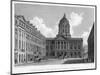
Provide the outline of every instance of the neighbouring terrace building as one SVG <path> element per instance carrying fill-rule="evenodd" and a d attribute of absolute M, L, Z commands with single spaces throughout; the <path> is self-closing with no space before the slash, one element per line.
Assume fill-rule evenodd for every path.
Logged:
<path fill-rule="evenodd" d="M 71 58 L 82 58 L 82 54 L 83 50 L 82 52 L 83 48 L 83 39 L 81 38 L 72 38 L 70 32 L 70 25 L 68 19 L 67 20 L 65 13 L 62 19 L 61 19 L 59 23 L 59 28 L 58 26 L 59 30 L 59 31 L 56 37 L 54 38 L 46 38 L 46 56 L 56 58 L 62 57 Z"/>
<path fill-rule="evenodd" d="M 14 34 L 15 32 L 14 39 L 15 37 L 14 52 L 14 63 L 17 64 L 31 63 L 34 62 L 36 56 L 37 57 L 44 57 L 46 53 L 46 51 L 45 46 L 46 48 L 45 43 L 45 38 L 33 25 L 28 22 L 30 21 L 26 21 L 24 17 L 25 16 L 19 15 L 15 15 L 15 19 L 14 32 L 15 30 Z"/>
<path fill-rule="evenodd" d="M 94 23 L 91 30 L 87 41 L 88 41 L 88 59 L 92 62 L 94 62 Z"/>

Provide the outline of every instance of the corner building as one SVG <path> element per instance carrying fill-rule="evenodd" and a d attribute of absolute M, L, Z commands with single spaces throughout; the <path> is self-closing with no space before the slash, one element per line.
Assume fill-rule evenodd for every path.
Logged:
<path fill-rule="evenodd" d="M 72 38 L 70 32 L 70 25 L 68 20 L 67 19 L 65 13 L 62 19 L 61 19 L 59 23 L 59 28 L 58 26 L 59 30 L 59 31 L 55 38 L 46 38 L 46 56 L 56 58 L 62 57 L 71 58 L 82 58 L 83 43 L 83 39 L 81 38 Z"/>
<path fill-rule="evenodd" d="M 15 41 L 14 48 L 14 63 L 17 64 L 31 63 L 34 62 L 36 56 L 37 57 L 44 57 L 46 53 L 45 46 L 45 38 L 33 25 L 28 22 L 30 21 L 26 21 L 24 17 L 25 16 L 19 15 L 15 15 L 15 22 L 14 29 L 15 33 L 14 31 L 15 35 L 14 36 L 15 40 L 14 43 Z"/>
<path fill-rule="evenodd" d="M 87 41 L 88 41 L 88 59 L 92 62 L 94 62 L 94 23 L 93 26 L 91 30 Z"/>

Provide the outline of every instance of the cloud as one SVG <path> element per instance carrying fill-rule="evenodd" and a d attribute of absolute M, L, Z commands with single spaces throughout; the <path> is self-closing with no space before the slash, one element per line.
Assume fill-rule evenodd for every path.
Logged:
<path fill-rule="evenodd" d="M 83 13 L 77 14 L 79 13 L 72 12 L 70 15 L 70 21 L 69 19 L 70 25 L 70 31 L 72 36 L 76 36 L 74 34 L 74 27 L 81 25 L 81 24 L 83 20 Z M 82 33 L 82 34 L 79 36 L 83 38 L 83 45 L 87 45 L 87 40 L 89 35 L 90 29 L 89 27 L 89 30 Z M 77 37 L 79 37 L 78 35 Z"/>
<path fill-rule="evenodd" d="M 88 31 L 82 32 L 84 33 L 80 36 L 83 38 L 83 45 L 87 45 L 88 38 L 90 34 L 92 26 L 91 25 L 88 29 Z"/>
<path fill-rule="evenodd" d="M 31 22 L 37 29 L 38 30 L 45 36 L 48 37 L 55 37 L 58 29 L 56 24 L 53 29 L 49 27 L 47 27 L 47 26 L 42 18 L 35 16 L 37 17 L 32 17 L 34 18 L 30 20 L 30 24 Z"/>
<path fill-rule="evenodd" d="M 83 19 L 83 13 L 79 14 L 74 12 L 72 12 L 70 16 L 70 22 L 71 26 L 77 26 L 81 24 Z"/>
<path fill-rule="evenodd" d="M 73 12 L 70 14 L 70 21 L 69 19 L 70 25 L 70 31 L 72 36 L 74 32 L 73 28 L 77 26 L 81 25 L 83 18 L 83 13 L 80 14 Z"/>
<path fill-rule="evenodd" d="M 89 37 L 89 31 L 85 32 L 82 32 L 84 33 L 80 36 L 83 38 L 83 45 L 87 45 L 88 35 Z"/>

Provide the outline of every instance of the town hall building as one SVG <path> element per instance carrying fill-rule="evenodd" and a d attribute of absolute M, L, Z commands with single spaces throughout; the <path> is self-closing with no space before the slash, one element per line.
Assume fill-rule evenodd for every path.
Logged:
<path fill-rule="evenodd" d="M 46 56 L 49 57 L 58 58 L 62 57 L 71 58 L 81 58 L 82 57 L 83 43 L 83 39 L 81 38 L 75 38 L 71 37 L 70 30 L 70 25 L 68 19 L 67 20 L 65 13 L 64 16 L 62 18 L 59 23 L 58 30 L 59 28 L 58 33 L 55 38 L 46 38 Z"/>

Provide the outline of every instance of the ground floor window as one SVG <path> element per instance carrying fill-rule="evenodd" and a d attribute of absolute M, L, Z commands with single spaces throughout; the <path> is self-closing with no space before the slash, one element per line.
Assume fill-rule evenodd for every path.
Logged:
<path fill-rule="evenodd" d="M 14 60 L 15 64 L 18 64 L 18 53 L 15 53 L 15 62 Z"/>

